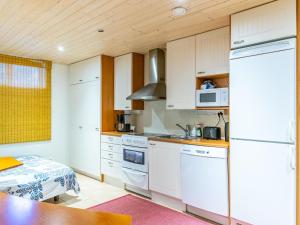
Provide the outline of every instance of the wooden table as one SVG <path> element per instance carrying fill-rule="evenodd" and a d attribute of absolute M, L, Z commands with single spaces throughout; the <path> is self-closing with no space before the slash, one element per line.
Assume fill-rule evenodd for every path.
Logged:
<path fill-rule="evenodd" d="M 3 225 L 131 225 L 131 217 L 129 216 L 98 212 L 91 212 L 87 210 L 71 208 L 47 203 L 43 203 L 34 201 L 27 200 L 22 198 L 11 196 L 0 192 L 0 224 Z"/>

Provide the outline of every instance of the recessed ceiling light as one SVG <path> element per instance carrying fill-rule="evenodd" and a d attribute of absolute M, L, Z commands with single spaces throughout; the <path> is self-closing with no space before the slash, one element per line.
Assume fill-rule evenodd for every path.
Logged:
<path fill-rule="evenodd" d="M 176 0 L 177 3 L 182 4 L 187 2 L 187 0 Z"/>
<path fill-rule="evenodd" d="M 100 33 L 104 32 L 104 29 L 103 29 L 99 28 L 101 29 L 96 30 Z"/>
<path fill-rule="evenodd" d="M 63 46 L 59 46 L 57 47 L 58 51 L 63 52 L 64 51 L 64 47 Z"/>
<path fill-rule="evenodd" d="M 177 7 L 176 7 L 172 9 L 172 15 L 175 17 L 177 17 L 185 15 L 187 11 L 187 9 L 181 6 Z"/>

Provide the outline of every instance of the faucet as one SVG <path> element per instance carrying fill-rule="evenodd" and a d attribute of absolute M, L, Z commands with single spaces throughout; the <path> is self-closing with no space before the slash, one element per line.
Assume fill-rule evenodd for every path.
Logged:
<path fill-rule="evenodd" d="M 188 128 L 185 128 L 179 124 L 176 124 L 176 126 L 183 130 L 185 134 L 185 137 L 189 137 L 190 136 L 190 132 Z"/>

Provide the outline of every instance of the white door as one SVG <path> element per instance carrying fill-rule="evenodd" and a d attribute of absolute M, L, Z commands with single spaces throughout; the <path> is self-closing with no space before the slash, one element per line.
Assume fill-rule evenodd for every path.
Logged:
<path fill-rule="evenodd" d="M 177 144 L 168 143 L 160 142 L 150 142 L 149 155 L 149 186 L 150 190 L 170 196 L 176 198 L 181 199 L 180 174 L 180 152 L 183 145 Z"/>
<path fill-rule="evenodd" d="M 70 158 L 71 166 L 77 169 L 87 173 L 95 176 L 99 176 L 100 172 L 100 102 L 100 83 L 97 81 L 73 85 L 71 85 L 70 97 L 71 101 L 70 113 L 71 135 L 70 139 L 71 143 L 71 151 Z"/>
<path fill-rule="evenodd" d="M 251 9 L 235 14 L 231 15 L 231 47 L 235 48 L 253 44 L 295 36 L 296 36 L 296 0 L 279 0 L 268 4 L 264 5 Z"/>
<path fill-rule="evenodd" d="M 126 96 L 127 97 L 132 94 L 132 54 L 126 54 L 128 55 L 123 55 L 115 58 L 114 63 L 115 72 L 114 85 L 114 109 L 117 110 L 131 110 L 132 107 L 131 100 L 126 100 Z"/>
<path fill-rule="evenodd" d="M 296 195 L 295 172 L 295 153 L 293 145 L 278 144 L 272 143 L 244 141 L 239 141 L 231 140 L 230 145 L 230 151 L 231 205 L 231 214 L 233 218 L 256 225 L 295 225 L 296 213 Z"/>
<path fill-rule="evenodd" d="M 185 38 L 167 43 L 167 61 L 166 59 L 167 73 L 166 78 L 167 96 L 166 101 L 167 105 L 167 109 L 195 109 L 195 94 L 196 86 L 195 63 L 195 36 Z"/>
<path fill-rule="evenodd" d="M 271 53 L 252 55 L 252 56 L 233 59 L 230 63 L 230 115 L 231 129 L 230 134 L 232 138 L 271 141 L 290 143 L 294 143 L 295 105 L 295 49 L 283 50 Z M 241 56 L 247 53 L 247 48 L 244 53 L 243 50 L 237 50 Z M 274 47 L 267 45 L 267 49 Z M 253 51 L 258 51 L 256 46 Z"/>
<path fill-rule="evenodd" d="M 229 27 L 226 27 L 219 29 L 197 35 L 196 38 L 196 72 L 199 77 L 203 76 L 221 74 L 225 74 L 229 73 L 229 65 L 230 43 L 230 34 Z"/>

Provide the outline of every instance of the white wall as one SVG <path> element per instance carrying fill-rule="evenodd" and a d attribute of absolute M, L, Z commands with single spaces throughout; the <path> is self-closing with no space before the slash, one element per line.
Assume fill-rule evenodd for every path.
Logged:
<path fill-rule="evenodd" d="M 53 64 L 52 75 L 52 141 L 42 142 L 25 143 L 6 145 L 0 145 L 0 156 L 10 156 L 31 155 L 33 154 L 56 160 L 56 161 L 68 164 L 68 145 L 67 147 L 68 133 L 67 127 L 68 125 L 68 107 L 67 103 L 68 99 L 68 66 L 60 64 Z"/>
<path fill-rule="evenodd" d="M 206 126 L 215 126 L 218 121 L 217 115 L 218 111 L 208 111 L 186 110 L 166 110 L 166 101 L 155 101 L 153 102 L 145 102 L 145 107 L 144 111 L 139 111 L 137 117 L 137 130 L 140 132 L 162 133 L 175 134 L 183 134 L 181 130 L 176 126 L 176 122 L 184 126 L 185 124 L 195 125 L 200 123 Z M 145 83 L 149 83 L 149 56 L 147 53 L 145 56 Z M 222 128 L 222 136 L 224 136 L 224 124 L 222 121 L 219 126 Z M 226 121 L 228 120 L 228 116 L 224 115 Z"/>

